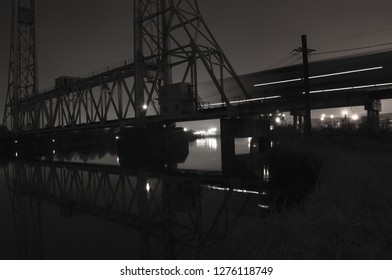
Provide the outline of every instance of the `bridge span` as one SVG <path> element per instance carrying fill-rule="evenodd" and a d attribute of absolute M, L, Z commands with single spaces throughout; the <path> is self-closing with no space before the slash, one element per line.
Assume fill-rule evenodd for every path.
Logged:
<path fill-rule="evenodd" d="M 24 108 L 37 108 L 41 125 L 34 127 L 27 125 L 25 133 L 35 133 L 45 131 L 77 130 L 84 129 L 110 127 L 132 126 L 136 125 L 133 108 L 135 103 L 131 86 L 134 75 L 134 62 L 124 61 L 124 63 L 115 67 L 108 67 L 106 71 L 83 78 L 61 77 L 56 81 L 56 86 L 52 88 L 41 92 L 35 96 L 20 100 Z M 238 76 L 252 98 L 241 98 L 235 90 L 231 79 L 224 79 L 226 92 L 232 106 L 228 107 L 226 103 L 213 100 L 209 91 L 209 97 L 203 98 L 204 92 L 197 93 L 201 97 L 194 101 L 195 110 L 181 114 L 165 115 L 159 115 L 159 106 L 151 101 L 150 107 L 146 109 L 148 113 L 145 119 L 145 124 L 164 123 L 210 119 L 216 119 L 224 117 L 266 114 L 278 111 L 300 112 L 304 107 L 303 91 L 301 74 L 302 68 L 301 64 Z M 311 109 L 318 109 L 357 106 L 364 106 L 374 111 L 380 111 L 373 101 L 392 98 L 392 51 L 373 54 L 314 62 L 310 63 L 311 99 Z"/>
<path fill-rule="evenodd" d="M 163 0 L 156 1 L 134 0 L 134 59 L 84 77 L 58 77 L 52 89 L 41 91 L 37 90 L 35 29 L 35 0 L 23 1 L 13 0 L 13 26 L 9 70 L 9 82 L 3 120 L 3 124 L 17 134 L 98 128 L 132 126 L 145 126 L 151 124 L 170 126 L 175 122 L 220 118 L 235 118 L 249 115 L 258 116 L 276 111 L 290 111 L 301 117 L 305 107 L 302 66 L 298 65 L 238 76 L 203 19 L 196 0 L 174 2 Z M 310 107 L 314 109 L 364 105 L 370 116 L 377 118 L 380 110 L 380 99 L 391 98 L 391 65 L 392 52 L 376 53 L 309 63 Z M 211 87 L 201 86 L 199 76 L 208 77 Z"/>

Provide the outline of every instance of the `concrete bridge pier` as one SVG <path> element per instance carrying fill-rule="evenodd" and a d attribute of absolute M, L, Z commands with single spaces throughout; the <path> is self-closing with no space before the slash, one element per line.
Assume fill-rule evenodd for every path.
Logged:
<path fill-rule="evenodd" d="M 293 115 L 293 127 L 297 130 L 303 131 L 304 121 L 305 115 L 305 111 L 303 110 L 291 110 L 290 113 L 292 117 Z"/>
<path fill-rule="evenodd" d="M 220 119 L 221 129 L 221 145 L 222 169 L 224 176 L 231 178 L 239 177 L 239 175 L 246 177 L 255 177 L 257 171 L 254 167 L 259 165 L 263 159 L 259 155 L 268 151 L 270 147 L 270 121 L 265 119 L 249 119 L 240 118 L 236 119 Z M 239 151 L 239 148 L 243 148 L 243 146 L 236 146 L 237 140 L 242 141 L 248 141 L 248 150 L 244 151 L 243 150 Z"/>
<path fill-rule="evenodd" d="M 379 113 L 381 110 L 381 101 L 378 99 L 370 99 L 365 105 L 365 109 L 367 112 L 367 124 L 369 129 L 372 130 L 376 130 L 379 128 L 380 122 L 380 118 Z"/>

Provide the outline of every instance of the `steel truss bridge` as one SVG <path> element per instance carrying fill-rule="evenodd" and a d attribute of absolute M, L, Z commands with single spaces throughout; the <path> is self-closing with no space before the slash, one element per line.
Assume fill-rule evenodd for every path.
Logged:
<path fill-rule="evenodd" d="M 229 230 L 236 226 L 242 214 L 248 211 L 254 214 L 263 195 L 263 189 L 255 185 L 253 189 L 237 189 L 227 186 L 229 181 L 217 173 L 185 170 L 173 170 L 169 172 L 151 172 L 146 169 L 130 170 L 119 166 L 16 159 L 6 164 L 3 168 L 13 208 L 19 257 L 26 259 L 36 259 L 45 257 L 44 246 L 45 241 L 42 235 L 42 205 L 44 201 L 59 206 L 63 216 L 70 217 L 82 213 L 122 225 L 139 233 L 140 239 L 133 250 L 146 259 L 185 258 L 205 258 L 208 250 L 219 247 L 226 238 Z M 217 192 L 225 193 L 217 198 Z"/>
<path fill-rule="evenodd" d="M 3 122 L 7 127 L 19 133 L 43 130 L 47 131 L 64 127 L 80 128 L 89 126 L 102 127 L 132 124 L 144 126 L 147 116 L 155 116 L 155 122 L 162 114 L 160 106 L 162 101 L 160 97 L 163 88 L 174 84 L 185 83 L 190 86 L 187 90 L 187 106 L 192 108 L 187 113 L 194 113 L 204 108 L 198 93 L 198 76 L 202 70 L 210 77 L 227 106 L 232 107 L 224 92 L 223 77 L 230 76 L 235 81 L 244 98 L 248 96 L 233 68 L 202 18 L 197 1 L 134 0 L 134 62 L 82 79 L 71 77 L 63 77 L 57 80 L 55 89 L 43 92 L 37 92 L 35 29 L 35 0 L 13 0 L 13 29 L 10 56 L 8 89 Z M 179 96 L 176 106 L 182 106 L 183 101 Z M 172 115 L 169 122 L 176 118 Z"/>
<path fill-rule="evenodd" d="M 85 77 L 59 77 L 54 88 L 38 92 L 37 88 L 35 26 L 35 0 L 13 0 L 12 29 L 12 38 L 10 54 L 8 89 L 3 119 L 3 124 L 10 129 L 19 134 L 93 128 L 132 126 L 143 126 L 153 123 L 164 125 L 170 125 L 176 122 L 248 115 L 258 115 L 275 111 L 302 111 L 306 105 L 303 93 L 301 66 L 297 66 L 238 76 L 202 17 L 198 2 L 194 0 L 158 1 L 134 0 L 134 59 Z M 392 98 L 390 75 L 390 52 L 379 55 L 349 58 L 310 63 L 311 95 L 310 105 L 312 109 L 365 105 L 369 114 L 373 114 L 377 117 L 380 110 L 379 99 Z M 210 100 L 201 89 L 199 81 L 199 76 L 210 77 L 214 100 Z M 187 90 L 180 96 L 169 87 L 178 84 L 188 85 Z M 167 102 L 176 106 L 177 111 L 165 112 Z M 182 104 L 186 104 L 187 109 L 183 111 Z"/>

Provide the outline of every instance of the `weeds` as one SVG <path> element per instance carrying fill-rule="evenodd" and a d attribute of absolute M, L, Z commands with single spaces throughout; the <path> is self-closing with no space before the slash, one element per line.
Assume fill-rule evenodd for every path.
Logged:
<path fill-rule="evenodd" d="M 227 258 L 246 259 L 392 259 L 392 183 L 390 179 L 392 170 L 392 149 L 390 143 L 378 142 L 353 137 L 326 138 L 317 138 L 304 142 L 289 141 L 282 145 L 293 154 L 301 152 L 308 158 L 322 158 L 316 185 L 313 192 L 308 195 L 301 208 L 295 207 L 286 210 L 284 216 L 277 212 L 272 212 L 265 220 L 257 220 L 247 232 L 231 236 L 225 247 Z"/>

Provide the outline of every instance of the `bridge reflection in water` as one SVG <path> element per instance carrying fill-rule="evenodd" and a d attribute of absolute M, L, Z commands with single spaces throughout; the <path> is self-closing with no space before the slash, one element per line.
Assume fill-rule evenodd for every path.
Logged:
<path fill-rule="evenodd" d="M 48 216 L 46 203 L 60 208 L 60 219 L 71 219 L 83 216 L 99 218 L 132 230 L 127 244 L 131 244 L 132 248 L 119 248 L 112 258 L 119 259 L 205 259 L 224 257 L 220 249 L 229 233 L 241 223 L 256 215 L 269 206 L 265 203 L 268 177 L 265 166 L 260 167 L 259 177 L 245 178 L 225 176 L 220 172 L 180 170 L 174 165 L 157 168 L 150 168 L 146 165 L 137 168 L 120 166 L 38 160 L 16 158 L 3 166 L 12 204 L 17 240 L 19 258 L 26 259 L 50 258 L 48 251 L 61 249 L 49 248 L 47 240 L 48 228 L 52 226 L 43 217 Z M 97 255 L 81 254 L 77 251 L 64 253 L 56 252 L 56 258 L 80 259 L 84 257 L 89 259 L 102 258 Z M 61 238 L 76 240 L 87 233 L 77 233 L 69 228 L 65 237 L 58 237 L 54 245 L 65 241 Z M 94 235 L 106 235 L 102 232 L 93 232 Z"/>

